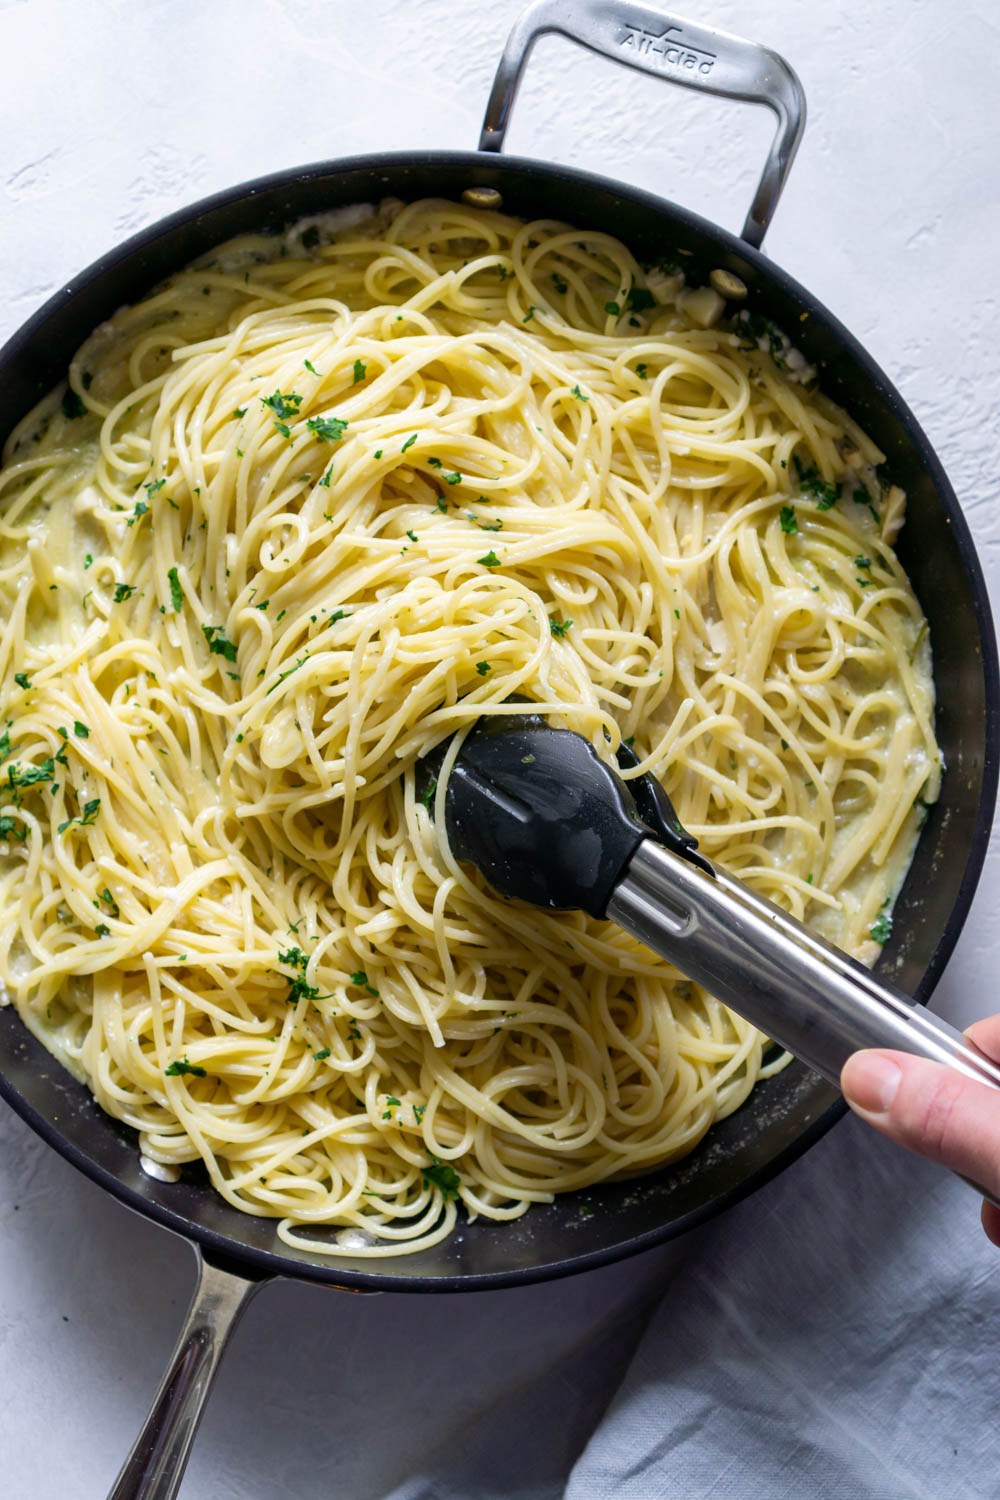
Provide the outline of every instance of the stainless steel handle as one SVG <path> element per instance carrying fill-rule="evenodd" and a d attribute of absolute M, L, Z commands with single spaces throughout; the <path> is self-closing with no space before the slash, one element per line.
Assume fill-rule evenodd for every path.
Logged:
<path fill-rule="evenodd" d="M 649 839 L 637 849 L 610 900 L 606 914 L 837 1087 L 843 1062 L 856 1050 L 873 1047 L 903 1050 L 946 1066 L 971 1079 L 1000 1088 L 1000 1069 L 967 1044 L 959 1031 L 814 934 L 782 910 L 718 868 L 714 877 Z M 980 1185 L 972 1183 L 976 1191 L 996 1202 Z"/>
<path fill-rule="evenodd" d="M 260 1284 L 204 1263 L 198 1251 L 199 1279 L 184 1326 L 145 1423 L 109 1495 L 109 1500 L 172 1500 L 178 1490 L 207 1397 L 230 1336 L 243 1311 Z"/>
<path fill-rule="evenodd" d="M 804 129 L 806 109 L 803 89 L 794 71 L 777 53 L 761 45 L 628 0 L 536 0 L 519 17 L 509 35 L 488 102 L 480 142 L 480 150 L 500 152 L 524 68 L 533 45 L 544 34 L 557 33 L 615 61 L 681 85 L 728 97 L 767 105 L 777 116 L 778 128 L 741 235 L 746 242 L 759 248 L 784 186 Z"/>

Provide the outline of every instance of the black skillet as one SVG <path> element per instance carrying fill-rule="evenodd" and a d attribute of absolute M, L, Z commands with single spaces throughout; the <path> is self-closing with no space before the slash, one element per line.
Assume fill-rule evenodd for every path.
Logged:
<path fill-rule="evenodd" d="M 929 997 L 964 923 L 984 858 L 996 796 L 999 688 L 995 639 L 980 565 L 954 493 L 914 416 L 862 347 L 807 291 L 764 258 L 759 248 L 802 132 L 804 102 L 798 80 L 782 59 L 767 49 L 623 0 L 540 0 L 517 21 L 497 73 L 478 152 L 395 153 L 323 163 L 254 180 L 172 215 L 90 267 L 46 304 L 0 352 L 0 436 L 60 380 L 83 339 L 121 304 L 140 299 L 161 279 L 236 234 L 279 228 L 298 218 L 350 203 L 429 196 L 500 203 L 512 215 L 552 217 L 618 235 L 641 260 L 680 256 L 692 282 L 727 269 L 748 287 L 747 306 L 794 333 L 794 342 L 820 370 L 824 390 L 848 409 L 887 454 L 886 475 L 908 492 L 908 520 L 897 549 L 929 620 L 934 645 L 938 735 L 948 770 L 900 899 L 879 971 L 919 1001 Z M 455 1291 L 503 1287 L 584 1270 L 657 1245 L 741 1199 L 801 1154 L 841 1115 L 837 1091 L 798 1063 L 766 1082 L 684 1162 L 634 1184 L 606 1186 L 587 1195 L 591 1214 L 581 1219 L 578 1199 L 533 1208 L 517 1228 L 479 1221 L 428 1252 L 376 1261 L 291 1250 L 276 1239 L 274 1221 L 244 1216 L 221 1201 L 195 1166 L 174 1182 L 158 1181 L 141 1169 L 135 1133 L 105 1115 L 8 1010 L 0 1011 L 0 1093 L 44 1139 L 122 1202 L 192 1241 L 201 1250 L 201 1276 L 192 1307 L 149 1420 L 112 1494 L 119 1499 L 175 1495 L 206 1392 L 234 1320 L 263 1278 L 285 1275 L 355 1290 Z M 778 117 L 778 132 L 740 239 L 657 197 L 592 174 L 499 153 L 521 70 L 535 38 L 558 32 L 612 59 L 683 85 L 768 105 Z"/>

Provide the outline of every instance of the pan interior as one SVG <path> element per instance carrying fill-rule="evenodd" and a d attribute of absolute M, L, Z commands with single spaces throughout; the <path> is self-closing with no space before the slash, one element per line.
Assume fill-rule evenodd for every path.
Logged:
<path fill-rule="evenodd" d="M 808 293 L 740 241 L 683 210 L 606 180 L 514 158 L 451 154 L 369 158 L 278 175 L 209 199 L 145 232 L 84 273 L 28 323 L 0 353 L 0 434 L 4 435 L 61 377 L 82 340 L 120 305 L 140 298 L 165 276 L 235 234 L 283 227 L 297 218 L 351 203 L 433 196 L 457 199 L 472 184 L 498 188 L 506 211 L 522 217 L 556 218 L 615 234 L 642 260 L 678 255 L 694 281 L 720 266 L 738 275 L 749 288 L 749 306 L 788 330 L 809 361 L 820 367 L 822 388 L 860 423 L 887 454 L 886 474 L 908 492 L 908 518 L 896 550 L 930 622 L 937 693 L 937 732 L 948 770 L 898 902 L 893 935 L 879 969 L 908 992 L 926 1001 L 958 936 L 981 868 L 995 799 L 998 692 L 996 650 L 981 571 L 961 512 L 936 459 L 906 406 L 860 347 Z M 211 1256 L 259 1273 L 282 1272 L 335 1283 L 409 1289 L 478 1288 L 564 1274 L 633 1252 L 679 1233 L 760 1185 L 818 1138 L 844 1109 L 837 1093 L 798 1063 L 759 1085 L 740 1111 L 716 1125 L 690 1157 L 645 1178 L 566 1196 L 512 1224 L 473 1223 L 428 1251 L 374 1262 L 296 1252 L 277 1241 L 273 1221 L 246 1217 L 217 1197 L 198 1166 L 187 1167 L 178 1183 L 160 1183 L 142 1173 L 134 1133 L 100 1111 L 90 1095 L 29 1035 L 12 1009 L 0 1011 L 0 1091 L 52 1145 L 131 1206 L 201 1241 Z"/>

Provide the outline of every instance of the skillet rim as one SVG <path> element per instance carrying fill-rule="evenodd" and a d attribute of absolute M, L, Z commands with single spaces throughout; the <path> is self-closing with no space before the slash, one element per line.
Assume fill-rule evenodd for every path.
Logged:
<path fill-rule="evenodd" d="M 503 188 L 507 173 L 532 173 L 564 183 L 582 195 L 589 189 L 626 201 L 672 225 L 714 242 L 721 254 L 749 261 L 780 293 L 799 302 L 818 320 L 904 429 L 950 523 L 968 586 L 979 635 L 986 715 L 983 765 L 973 834 L 951 912 L 913 996 L 926 1003 L 949 958 L 968 915 L 987 852 L 1000 772 L 1000 672 L 995 631 L 983 571 L 968 524 L 936 453 L 905 401 L 861 343 L 808 289 L 737 235 L 658 195 L 591 172 L 530 158 L 475 151 L 394 151 L 333 159 L 299 166 L 241 182 L 181 208 L 120 243 L 79 272 L 22 324 L 0 349 L 0 384 L 42 330 L 80 302 L 82 295 L 102 277 L 140 261 L 143 252 L 182 229 L 191 228 L 225 210 L 298 185 L 348 175 L 466 169 L 469 185 Z M 261 1249 L 218 1232 L 140 1194 L 80 1148 L 20 1093 L 0 1070 L 0 1095 L 47 1144 L 121 1203 L 167 1229 L 197 1242 L 212 1263 L 257 1278 L 280 1275 L 349 1289 L 428 1292 L 489 1290 L 561 1277 L 605 1265 L 666 1243 L 731 1207 L 774 1178 L 815 1143 L 847 1112 L 846 1103 L 830 1088 L 830 1103 L 786 1146 L 732 1188 L 664 1224 L 599 1249 L 532 1266 L 468 1274 L 406 1276 L 344 1266 L 336 1259 L 320 1264 Z M 175 259 L 174 271 L 225 241 L 214 235 L 200 248 Z M 58 379 L 58 374 L 14 417 L 15 424 Z M 145 286 L 149 292 L 167 271 Z"/>

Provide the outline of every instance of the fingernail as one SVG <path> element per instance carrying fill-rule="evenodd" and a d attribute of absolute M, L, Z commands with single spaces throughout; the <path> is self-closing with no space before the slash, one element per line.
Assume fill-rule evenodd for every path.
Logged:
<path fill-rule="evenodd" d="M 899 1065 L 894 1061 L 877 1052 L 865 1051 L 853 1055 L 845 1065 L 842 1077 L 842 1085 L 845 1096 L 852 1106 L 871 1114 L 882 1114 L 889 1110 L 895 1097 L 902 1075 Z"/>

